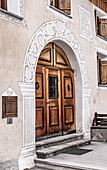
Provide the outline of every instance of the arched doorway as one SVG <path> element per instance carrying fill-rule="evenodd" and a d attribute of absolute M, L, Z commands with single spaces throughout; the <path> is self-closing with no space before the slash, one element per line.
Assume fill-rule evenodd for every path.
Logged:
<path fill-rule="evenodd" d="M 59 20 L 55 20 L 57 21 L 50 21 L 45 23 L 37 30 L 36 31 L 32 37 L 27 49 L 26 52 L 24 63 L 23 74 L 23 80 L 22 82 L 18 82 L 22 96 L 23 96 L 22 106 L 23 116 L 23 144 L 19 157 L 19 168 L 23 169 L 33 167 L 34 165 L 34 160 L 36 156 L 35 151 L 35 97 L 35 71 L 37 67 L 37 62 L 41 52 L 45 45 L 49 43 L 54 41 L 55 43 L 57 42 L 60 47 L 65 51 L 74 70 L 75 76 L 75 99 L 76 105 L 75 103 L 76 115 L 76 132 L 80 132 L 84 133 L 84 138 L 90 138 L 90 101 L 89 103 L 91 91 L 89 87 L 89 83 L 87 69 L 87 65 L 85 61 L 83 53 L 79 43 L 76 37 L 69 28 L 68 30 L 67 24 Z"/>
<path fill-rule="evenodd" d="M 74 132 L 76 131 L 75 122 L 75 89 L 73 71 L 65 53 L 59 46 L 54 43 L 49 43 L 49 44 L 45 46 L 40 55 L 36 71 L 35 84 L 36 107 L 36 112 L 35 110 L 36 116 L 36 137 L 39 137 L 48 135 L 69 133 Z"/>

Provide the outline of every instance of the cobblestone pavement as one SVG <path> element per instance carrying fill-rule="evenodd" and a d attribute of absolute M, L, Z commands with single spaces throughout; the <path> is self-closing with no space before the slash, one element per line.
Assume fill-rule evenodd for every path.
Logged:
<path fill-rule="evenodd" d="M 56 156 L 50 157 L 52 158 L 48 158 L 45 160 L 50 161 L 52 161 L 56 163 L 60 163 L 60 164 L 62 163 L 66 165 L 71 165 L 83 167 L 86 167 L 86 170 L 89 168 L 94 168 L 100 170 L 98 169 L 103 170 L 107 170 L 107 143 L 99 142 L 92 142 L 91 145 L 89 145 L 81 147 L 81 149 L 89 149 L 93 151 L 80 155 L 68 154 L 62 153 Z M 35 168 L 32 168 L 32 170 L 35 170 Z"/>

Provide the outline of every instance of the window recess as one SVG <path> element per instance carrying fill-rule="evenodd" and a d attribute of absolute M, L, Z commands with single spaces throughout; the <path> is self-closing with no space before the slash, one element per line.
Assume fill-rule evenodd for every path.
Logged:
<path fill-rule="evenodd" d="M 106 85 L 107 87 L 107 57 L 105 57 L 103 58 L 98 56 L 97 59 L 97 66 L 98 80 L 98 85 Z"/>
<path fill-rule="evenodd" d="M 72 14 L 71 13 L 71 0 L 50 0 L 50 5 L 58 9 L 68 15 Z"/>
<path fill-rule="evenodd" d="M 96 10 L 95 11 L 95 19 L 96 31 L 96 35 L 97 35 L 105 39 L 106 41 L 107 39 L 107 17 L 102 16 L 101 13 L 99 16 Z"/>

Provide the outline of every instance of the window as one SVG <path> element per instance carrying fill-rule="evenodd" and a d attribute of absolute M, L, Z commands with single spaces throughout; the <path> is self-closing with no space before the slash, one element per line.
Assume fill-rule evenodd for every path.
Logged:
<path fill-rule="evenodd" d="M 104 38 L 105 39 L 107 39 L 107 19 L 104 19 L 104 15 L 103 17 L 100 13 L 98 16 L 98 13 L 95 9 L 95 19 L 96 31 L 96 35 L 98 35 Z"/>
<path fill-rule="evenodd" d="M 90 0 L 90 2 L 91 2 L 98 7 L 107 13 L 107 0 Z"/>
<path fill-rule="evenodd" d="M 20 15 L 20 0 L 0 0 L 0 8 L 7 11 L 16 15 Z"/>
<path fill-rule="evenodd" d="M 58 78 L 53 76 L 49 76 L 49 98 L 52 99 L 58 98 Z"/>
<path fill-rule="evenodd" d="M 2 116 L 3 118 L 12 117 L 17 117 L 17 97 L 13 96 L 2 96 Z"/>
<path fill-rule="evenodd" d="M 71 0 L 50 0 L 50 5 L 56 8 L 69 15 L 71 14 Z"/>
<path fill-rule="evenodd" d="M 98 79 L 98 85 L 107 85 L 107 57 L 99 56 L 97 58 L 97 65 Z"/>

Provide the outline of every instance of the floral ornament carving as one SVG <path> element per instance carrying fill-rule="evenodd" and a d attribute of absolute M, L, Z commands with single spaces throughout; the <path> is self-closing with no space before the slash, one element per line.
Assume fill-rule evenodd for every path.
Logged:
<path fill-rule="evenodd" d="M 76 57 L 78 61 L 81 72 L 83 85 L 84 88 L 88 88 L 89 86 L 88 77 L 87 72 L 86 63 L 84 59 L 84 57 L 81 50 L 79 43 L 76 38 L 74 34 L 67 28 L 64 22 L 60 21 L 50 21 L 52 22 L 48 22 L 41 26 L 33 36 L 27 50 L 25 58 L 24 67 L 24 72 L 23 81 L 26 82 L 34 82 L 35 80 L 35 72 L 38 59 L 41 52 L 45 45 L 50 42 L 56 39 L 62 40 L 70 46 L 74 52 Z"/>

